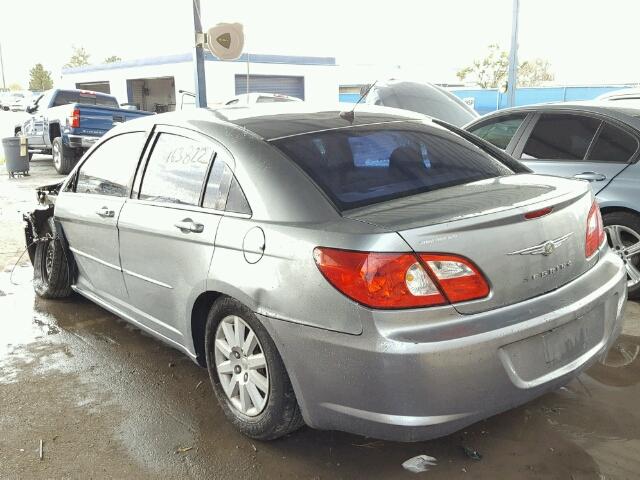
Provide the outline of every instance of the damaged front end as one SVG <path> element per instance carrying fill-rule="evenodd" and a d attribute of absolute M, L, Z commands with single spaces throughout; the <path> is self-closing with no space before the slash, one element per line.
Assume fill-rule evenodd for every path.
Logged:
<path fill-rule="evenodd" d="M 38 242 L 48 239 L 44 231 L 43 226 L 47 224 L 48 218 L 52 217 L 54 213 L 54 205 L 58 194 L 64 182 L 38 187 L 37 192 L 38 204 L 33 211 L 23 214 L 26 247 L 32 264 L 34 263 L 36 248 Z"/>

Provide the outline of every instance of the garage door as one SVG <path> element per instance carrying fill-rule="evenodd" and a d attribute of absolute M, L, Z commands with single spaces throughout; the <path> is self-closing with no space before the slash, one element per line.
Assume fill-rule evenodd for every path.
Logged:
<path fill-rule="evenodd" d="M 298 98 L 304 101 L 304 77 L 296 76 L 282 76 L 260 75 L 249 75 L 248 93 L 247 90 L 247 75 L 235 75 L 235 91 L 236 95 L 257 92 L 279 94 L 286 95 Z"/>

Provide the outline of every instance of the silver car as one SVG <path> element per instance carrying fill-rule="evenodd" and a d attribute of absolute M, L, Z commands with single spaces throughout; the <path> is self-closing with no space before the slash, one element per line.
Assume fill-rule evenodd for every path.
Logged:
<path fill-rule="evenodd" d="M 571 177 L 589 181 L 601 211 L 610 246 L 624 261 L 628 275 L 628 297 L 634 299 L 640 299 L 640 207 L 638 184 L 640 177 L 640 105 L 629 100 L 531 105 L 502 110 L 487 115 L 464 128 L 517 158 L 536 173 Z"/>
<path fill-rule="evenodd" d="M 620 332 L 626 297 L 626 278 L 622 260 L 607 247 L 599 210 L 587 183 L 530 174 L 526 168 L 480 139 L 421 117 L 374 107 L 357 109 L 352 118 L 336 109 L 316 110 L 305 104 L 203 110 L 146 117 L 115 127 L 85 155 L 64 183 L 40 189 L 41 206 L 27 216 L 26 234 L 34 264 L 36 293 L 45 297 L 63 297 L 75 291 L 180 350 L 209 371 L 215 393 L 227 417 L 242 433 L 257 439 L 274 439 L 306 424 L 317 429 L 336 429 L 384 439 L 415 441 L 444 435 L 564 385 L 604 354 Z"/>

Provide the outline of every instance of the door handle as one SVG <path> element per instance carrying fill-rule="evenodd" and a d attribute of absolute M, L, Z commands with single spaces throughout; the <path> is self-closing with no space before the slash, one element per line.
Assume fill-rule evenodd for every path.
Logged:
<path fill-rule="evenodd" d="M 606 175 L 600 173 L 589 171 L 588 172 L 584 172 L 574 175 L 574 177 L 572 178 L 586 180 L 590 182 L 597 181 L 602 181 L 607 179 Z"/>
<path fill-rule="evenodd" d="M 203 232 L 204 228 L 204 224 L 197 223 L 190 219 L 191 218 L 187 218 L 174 224 L 174 226 L 180 230 L 184 233 L 192 232 L 193 233 L 199 233 Z"/>
<path fill-rule="evenodd" d="M 98 210 L 95 213 L 100 216 L 106 218 L 111 218 L 115 216 L 115 212 L 107 207 L 103 207 Z"/>

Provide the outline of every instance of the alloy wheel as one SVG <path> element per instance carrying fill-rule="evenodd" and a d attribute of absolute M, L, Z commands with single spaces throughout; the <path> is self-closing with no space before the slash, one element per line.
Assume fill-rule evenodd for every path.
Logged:
<path fill-rule="evenodd" d="M 253 329 L 239 316 L 231 315 L 222 319 L 217 328 L 215 338 L 215 364 L 221 386 L 234 408 L 246 416 L 253 417 L 258 415 L 263 411 L 267 404 L 269 389 L 269 374 L 263 349 Z"/>
<path fill-rule="evenodd" d="M 604 227 L 606 232 L 609 245 L 615 253 L 623 259 L 627 273 L 627 286 L 630 288 L 640 283 L 640 254 L 640 234 L 637 232 L 623 225 L 611 225 Z"/>
<path fill-rule="evenodd" d="M 58 145 L 54 144 L 52 148 L 52 151 L 53 161 L 56 168 L 59 168 L 60 164 L 60 149 Z"/>

